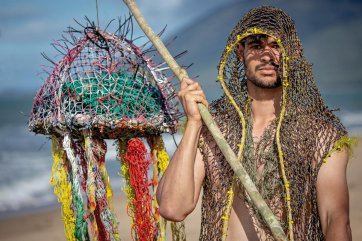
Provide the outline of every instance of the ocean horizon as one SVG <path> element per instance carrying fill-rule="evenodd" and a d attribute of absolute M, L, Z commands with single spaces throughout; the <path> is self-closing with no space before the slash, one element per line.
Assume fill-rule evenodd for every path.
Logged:
<path fill-rule="evenodd" d="M 51 142 L 48 136 L 36 135 L 28 130 L 27 123 L 28 115 L 31 109 L 33 96 L 23 95 L 0 96 L 0 105 L 3 112 L 0 119 L 0 219 L 57 207 L 57 199 L 49 182 L 53 160 L 51 154 Z M 325 99 L 327 103 L 333 109 L 341 108 L 336 113 L 352 136 L 358 136 L 362 135 L 362 98 L 359 91 L 353 92 L 331 92 L 325 93 Z M 119 175 L 120 168 L 120 164 L 116 157 L 116 147 L 113 140 L 107 140 L 107 147 L 106 164 L 114 194 L 120 194 L 123 183 L 122 179 Z M 175 151 L 176 146 L 171 135 L 165 133 L 164 138 L 167 150 L 170 155 Z M 181 135 L 176 133 L 176 141 L 179 142 Z"/>

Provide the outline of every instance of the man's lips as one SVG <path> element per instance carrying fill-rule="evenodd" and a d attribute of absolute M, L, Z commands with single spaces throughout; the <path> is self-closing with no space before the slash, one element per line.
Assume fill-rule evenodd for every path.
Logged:
<path fill-rule="evenodd" d="M 258 70 L 272 70 L 276 71 L 278 69 L 276 67 L 272 66 L 261 66 L 263 67 L 259 67 Z"/>
<path fill-rule="evenodd" d="M 275 74 L 277 70 L 277 68 L 273 66 L 264 66 L 257 69 L 257 70 L 261 72 L 263 74 L 269 75 L 270 74 Z"/>

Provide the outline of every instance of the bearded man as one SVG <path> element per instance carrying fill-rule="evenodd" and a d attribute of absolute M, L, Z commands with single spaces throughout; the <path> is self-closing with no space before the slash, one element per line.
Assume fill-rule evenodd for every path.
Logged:
<path fill-rule="evenodd" d="M 349 223 L 349 202 L 346 172 L 350 142 L 345 129 L 336 116 L 325 105 L 313 79 L 310 65 L 306 60 L 292 19 L 280 9 L 262 6 L 251 10 L 236 26 L 230 35 L 219 65 L 219 79 L 226 93 L 221 98 L 213 102 L 209 109 L 228 142 L 253 180 L 261 194 L 279 221 L 290 240 L 351 240 L 351 233 Z M 190 79 L 183 79 L 179 94 L 188 120 L 183 137 L 159 185 L 157 192 L 160 214 L 169 220 L 182 221 L 195 207 L 203 186 L 201 235 L 199 239 L 204 241 L 218 240 L 275 240 L 230 167 L 207 129 L 203 126 L 197 103 L 208 105 L 203 91 L 198 83 Z"/>

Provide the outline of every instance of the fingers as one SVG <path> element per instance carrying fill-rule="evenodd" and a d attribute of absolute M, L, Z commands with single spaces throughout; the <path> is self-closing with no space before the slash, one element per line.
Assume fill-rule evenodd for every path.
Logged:
<path fill-rule="evenodd" d="M 200 121 L 201 119 L 201 117 L 199 109 L 197 105 L 199 103 L 201 103 L 207 107 L 208 107 L 208 104 L 204 96 L 203 96 L 199 94 L 187 93 L 183 96 L 182 100 L 182 104 L 186 115 L 189 120 L 193 120 Z"/>
<path fill-rule="evenodd" d="M 184 106 L 191 104 L 193 102 L 199 103 L 203 103 L 207 108 L 208 106 L 208 104 L 206 98 L 202 90 L 195 90 L 197 91 L 179 92 L 178 94 Z"/>
<path fill-rule="evenodd" d="M 193 101 L 197 103 L 201 103 L 207 107 L 208 107 L 208 102 L 207 102 L 205 97 L 200 95 L 194 95 L 191 97 L 189 98 L 193 98 Z"/>
<path fill-rule="evenodd" d="M 181 88 L 177 95 L 180 99 L 184 109 L 185 113 L 187 116 L 189 120 L 195 120 L 200 121 L 201 119 L 200 113 L 197 104 L 201 103 L 207 107 L 208 107 L 208 103 L 206 99 L 206 97 L 200 85 L 195 81 L 191 79 L 185 78 L 181 81 Z"/>
<path fill-rule="evenodd" d="M 206 106 L 208 106 L 208 104 L 205 96 L 203 92 L 201 91 L 192 91 L 185 93 L 184 97 L 185 101 L 189 102 L 192 101 L 198 103 L 202 103 Z"/>
<path fill-rule="evenodd" d="M 206 106 L 208 106 L 206 99 L 206 96 L 201 88 L 200 84 L 197 82 L 193 80 L 186 78 L 184 78 L 181 83 L 181 89 L 177 94 L 180 99 L 184 102 L 186 96 L 184 95 L 197 95 L 202 97 L 202 101 L 197 101 L 201 103 L 202 103 Z"/>
<path fill-rule="evenodd" d="M 191 79 L 185 78 L 183 78 L 181 82 L 181 87 L 180 91 L 187 89 L 188 90 L 195 90 L 200 89 L 201 91 L 201 87 L 198 82 L 195 81 Z"/>
<path fill-rule="evenodd" d="M 206 97 L 203 91 L 201 90 L 189 90 L 185 89 L 187 90 L 183 90 L 177 93 L 179 94 L 177 94 L 180 98 L 184 98 L 186 94 L 187 95 L 189 94 L 194 95 L 199 95 L 205 99 L 206 99 Z"/>

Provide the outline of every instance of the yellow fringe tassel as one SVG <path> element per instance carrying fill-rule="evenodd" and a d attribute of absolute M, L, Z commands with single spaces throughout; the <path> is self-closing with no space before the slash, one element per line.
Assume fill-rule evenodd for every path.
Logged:
<path fill-rule="evenodd" d="M 158 165 L 158 169 L 159 167 L 161 173 L 163 174 L 165 171 L 169 163 L 169 155 L 167 153 L 165 149 L 162 149 L 157 152 Z"/>
<path fill-rule="evenodd" d="M 71 208 L 72 201 L 72 197 L 71 182 L 68 181 L 67 175 L 66 162 L 65 164 L 66 159 L 64 151 L 60 145 L 60 140 L 56 136 L 52 136 L 52 154 L 54 161 L 52 168 L 52 175 L 50 180 L 50 184 L 54 186 L 54 192 L 57 196 L 59 201 L 62 205 L 62 214 L 65 227 L 65 231 L 66 235 L 68 241 L 76 241 L 75 234 L 74 236 L 75 228 L 75 219 L 73 210 Z"/>
<path fill-rule="evenodd" d="M 227 200 L 227 204 L 224 213 L 223 217 L 222 215 L 223 224 L 222 239 L 220 240 L 226 240 L 229 223 L 230 214 L 231 214 L 232 205 L 234 198 L 234 190 L 236 181 L 234 176 L 233 181 L 230 189 L 227 193 L 228 195 Z"/>
<path fill-rule="evenodd" d="M 342 151 L 345 146 L 348 150 L 348 155 L 349 157 L 353 156 L 353 152 L 352 147 L 357 145 L 358 141 L 358 139 L 356 138 L 351 138 L 347 136 L 343 136 L 338 140 L 337 140 L 333 147 L 322 161 L 322 164 L 327 162 L 327 160 L 335 151 L 339 152 Z"/>
<path fill-rule="evenodd" d="M 165 149 L 164 144 L 164 143 L 161 137 L 159 137 L 157 143 L 157 165 L 154 165 L 154 169 L 160 168 L 159 169 L 162 176 L 165 171 L 169 163 L 169 157 Z M 167 222 L 168 221 L 161 217 L 159 222 L 160 226 L 160 235 L 158 239 L 158 241 L 164 241 L 165 239 Z M 155 197 L 155 201 L 157 204 L 157 201 Z M 158 208 L 158 203 L 157 206 Z"/>

